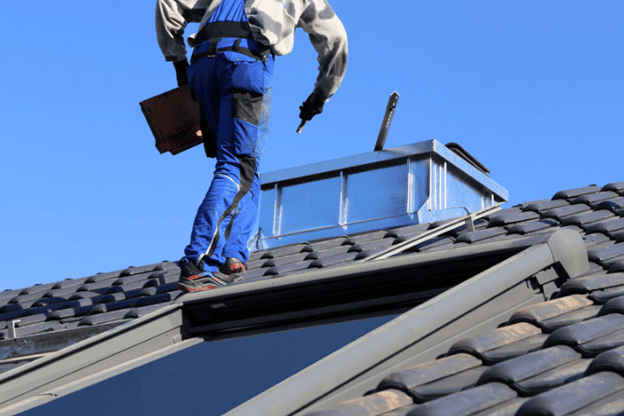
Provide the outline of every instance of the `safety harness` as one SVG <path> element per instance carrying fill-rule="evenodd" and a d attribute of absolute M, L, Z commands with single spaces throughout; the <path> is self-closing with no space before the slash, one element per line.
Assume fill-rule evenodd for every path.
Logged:
<path fill-rule="evenodd" d="M 198 60 L 207 57 L 215 57 L 221 51 L 232 51 L 240 53 L 255 59 L 265 61 L 270 53 L 270 48 L 252 39 L 252 33 L 247 22 L 220 21 L 207 24 L 202 28 L 196 36 L 196 42 L 200 43 L 194 50 L 191 60 L 192 65 Z"/>

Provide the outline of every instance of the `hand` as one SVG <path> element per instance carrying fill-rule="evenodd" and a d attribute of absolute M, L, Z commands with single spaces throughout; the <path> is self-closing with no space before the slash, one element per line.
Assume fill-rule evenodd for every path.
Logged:
<path fill-rule="evenodd" d="M 180 87 L 189 83 L 186 70 L 189 65 L 189 64 L 186 58 L 185 59 L 175 62 L 174 61 L 174 65 L 176 73 L 177 83 L 179 87 Z"/>
<path fill-rule="evenodd" d="M 302 105 L 299 107 L 300 111 L 300 118 L 304 121 L 308 121 L 312 119 L 316 115 L 322 113 L 323 108 L 325 100 L 321 98 L 320 94 L 315 90 Z"/>

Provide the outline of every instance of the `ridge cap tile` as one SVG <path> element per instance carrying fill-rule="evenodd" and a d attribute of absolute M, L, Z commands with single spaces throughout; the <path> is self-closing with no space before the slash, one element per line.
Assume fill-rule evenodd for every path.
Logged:
<path fill-rule="evenodd" d="M 608 372 L 603 372 L 585 377 L 546 392 L 532 398 L 523 404 L 518 411 L 517 416 L 542 415 L 566 415 L 583 408 L 604 398 L 614 393 L 624 389 L 624 379 L 616 373 Z"/>

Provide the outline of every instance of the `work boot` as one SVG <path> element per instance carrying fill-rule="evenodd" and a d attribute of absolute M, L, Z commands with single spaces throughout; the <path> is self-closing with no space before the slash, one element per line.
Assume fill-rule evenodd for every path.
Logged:
<path fill-rule="evenodd" d="M 246 265 L 238 258 L 231 257 L 227 258 L 225 264 L 220 268 L 220 272 L 227 275 L 243 273 L 247 271 Z"/>
<path fill-rule="evenodd" d="M 180 278 L 177 286 L 179 290 L 186 292 L 194 292 L 207 290 L 226 286 L 226 282 L 217 277 L 212 273 L 203 271 L 203 262 L 201 263 L 199 268 L 193 263 L 182 260 L 178 263 L 181 269 Z"/>

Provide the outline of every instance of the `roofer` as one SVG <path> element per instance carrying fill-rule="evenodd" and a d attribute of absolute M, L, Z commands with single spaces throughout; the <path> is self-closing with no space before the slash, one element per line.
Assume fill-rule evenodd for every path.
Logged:
<path fill-rule="evenodd" d="M 300 27 L 309 34 L 310 40 L 318 54 L 319 72 L 313 92 L 300 107 L 300 117 L 304 122 L 321 113 L 325 102 L 336 92 L 344 76 L 347 62 L 347 37 L 343 25 L 325 0 L 157 0 L 156 25 L 158 42 L 166 60 L 174 63 L 178 85 L 189 84 L 192 97 L 199 102 L 202 115 L 201 128 L 206 155 L 217 159 L 213 178 L 206 196 L 199 208 L 193 226 L 190 243 L 184 250 L 185 255 L 180 261 L 181 275 L 178 287 L 185 292 L 205 290 L 241 280 L 249 255 L 247 246 L 258 212 L 258 200 L 260 191 L 259 162 L 267 133 L 272 89 L 272 76 L 275 55 L 287 55 L 293 49 L 295 28 Z M 188 37 L 188 44 L 194 48 L 189 67 L 183 36 L 185 25 L 190 22 L 200 22 L 198 33 Z M 195 167 L 190 167 L 189 177 L 196 178 Z"/>

